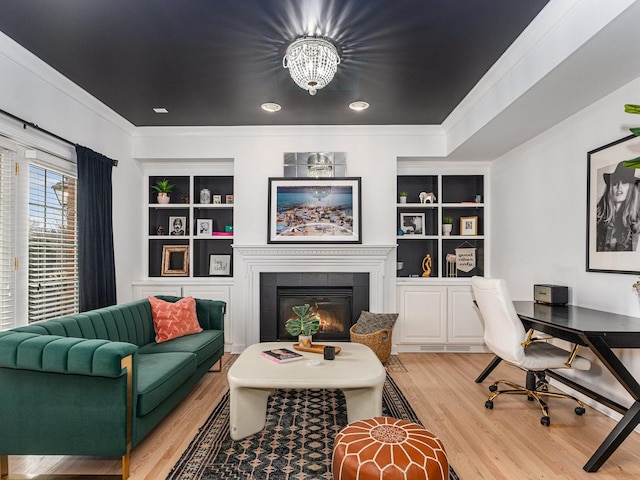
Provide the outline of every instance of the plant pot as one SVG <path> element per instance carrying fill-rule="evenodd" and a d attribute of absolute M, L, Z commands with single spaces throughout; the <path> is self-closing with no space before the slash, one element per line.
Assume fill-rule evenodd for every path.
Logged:
<path fill-rule="evenodd" d="M 448 236 L 451 234 L 452 228 L 452 224 L 443 224 L 442 227 L 443 234 L 444 236 Z"/>
<path fill-rule="evenodd" d="M 170 199 L 169 194 L 165 193 L 158 193 L 157 198 L 157 202 L 160 204 L 168 204 L 170 203 Z"/>
<path fill-rule="evenodd" d="M 399 201 L 401 204 L 405 204 L 407 201 L 407 197 L 405 196 L 401 197 L 399 197 Z"/>
<path fill-rule="evenodd" d="M 299 335 L 298 338 L 298 342 L 301 347 L 311 347 L 312 343 L 312 336 L 303 335 Z"/>

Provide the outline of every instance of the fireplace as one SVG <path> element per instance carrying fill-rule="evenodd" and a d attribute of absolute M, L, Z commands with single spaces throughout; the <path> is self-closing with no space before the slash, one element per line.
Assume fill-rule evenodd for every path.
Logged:
<path fill-rule="evenodd" d="M 361 311 L 369 309 L 369 273 L 336 273 L 303 272 L 299 273 L 262 273 L 260 277 L 260 341 L 296 341 L 283 327 L 287 319 L 295 315 L 292 310 L 292 306 L 308 304 L 320 315 L 321 327 L 318 333 L 314 334 L 314 341 L 349 341 L 349 329 L 357 320 Z"/>

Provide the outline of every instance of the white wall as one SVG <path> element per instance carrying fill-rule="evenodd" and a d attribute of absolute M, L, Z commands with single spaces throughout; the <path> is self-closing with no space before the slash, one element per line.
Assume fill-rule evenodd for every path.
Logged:
<path fill-rule="evenodd" d="M 587 152 L 628 135 L 627 127 L 640 124 L 640 117 L 624 113 L 624 103 L 639 103 L 640 79 L 636 80 L 604 98 L 495 161 L 491 169 L 491 242 L 492 276 L 506 278 L 514 300 L 532 300 L 533 283 L 552 283 L 570 286 L 570 301 L 574 304 L 634 316 L 640 316 L 640 301 L 630 286 L 638 277 L 634 275 L 586 272 L 586 214 Z M 630 397 L 597 361 L 595 367 L 587 374 L 579 374 L 594 390 L 610 394 L 623 405 L 630 404 Z M 640 379 L 640 350 L 626 350 L 620 352 L 622 362 Z"/>

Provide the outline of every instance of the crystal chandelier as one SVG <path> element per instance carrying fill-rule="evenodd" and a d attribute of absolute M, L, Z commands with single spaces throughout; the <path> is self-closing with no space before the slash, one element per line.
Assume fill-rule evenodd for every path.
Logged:
<path fill-rule="evenodd" d="M 309 91 L 310 95 L 315 95 L 318 89 L 323 88 L 331 82 L 337 70 L 337 65 L 341 62 L 335 46 L 326 40 L 315 37 L 303 37 L 296 40 L 289 46 L 283 59 L 283 67 L 289 69 L 292 78 L 298 86 Z"/>

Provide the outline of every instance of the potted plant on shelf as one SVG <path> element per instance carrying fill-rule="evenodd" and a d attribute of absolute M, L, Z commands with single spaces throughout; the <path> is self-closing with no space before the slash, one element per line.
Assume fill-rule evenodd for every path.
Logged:
<path fill-rule="evenodd" d="M 405 204 L 407 200 L 407 192 L 403 192 L 405 191 L 399 193 L 399 202 Z"/>
<path fill-rule="evenodd" d="M 445 216 L 444 218 L 443 216 L 443 226 L 442 224 L 443 235 L 448 236 L 451 234 L 453 221 L 452 217 Z"/>
<path fill-rule="evenodd" d="M 316 333 L 320 327 L 320 319 L 318 315 L 309 304 L 292 306 L 293 312 L 298 316 L 290 318 L 285 322 L 285 329 L 293 336 L 298 336 L 298 342 L 301 347 L 311 347 L 312 343 L 312 335 Z"/>
<path fill-rule="evenodd" d="M 171 201 L 169 195 L 175 187 L 175 184 L 170 184 L 168 179 L 162 179 L 164 180 L 159 180 L 153 185 L 150 187 L 158 193 L 157 200 L 159 204 L 167 204 Z"/>

